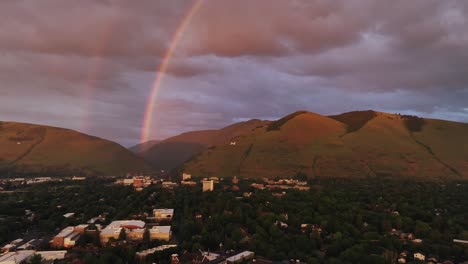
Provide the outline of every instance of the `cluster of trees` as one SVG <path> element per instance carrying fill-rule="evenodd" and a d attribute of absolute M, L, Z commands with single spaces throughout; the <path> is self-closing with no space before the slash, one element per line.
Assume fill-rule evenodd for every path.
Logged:
<path fill-rule="evenodd" d="M 173 234 L 181 250 L 195 253 L 199 250 L 252 250 L 257 254 L 274 260 L 297 259 L 311 263 L 392 263 L 401 251 L 418 252 L 436 256 L 441 260 L 463 261 L 468 255 L 468 247 L 453 243 L 453 239 L 468 239 L 468 182 L 437 183 L 433 182 L 418 182 L 402 179 L 394 180 L 380 179 L 349 180 L 316 179 L 310 182 L 312 191 L 287 190 L 283 197 L 274 196 L 271 191 L 253 189 L 248 181 L 240 181 L 238 191 L 232 191 L 232 183 L 226 181 L 216 186 L 213 192 L 201 193 L 200 188 L 182 187 L 172 191 L 163 189 L 159 186 L 151 186 L 138 193 L 130 187 L 115 185 L 105 180 L 90 180 L 83 182 L 66 182 L 39 184 L 31 187 L 25 192 L 0 194 L 0 244 L 18 238 L 26 230 L 37 230 L 52 235 L 62 228 L 87 222 L 90 218 L 106 213 L 104 225 L 113 220 L 130 218 L 145 220 L 146 215 L 151 214 L 153 208 L 175 208 L 175 214 L 172 224 Z M 156 246 L 154 242 L 112 247 L 98 248 L 96 252 L 80 249 L 72 251 L 75 257 L 83 260 L 87 263 L 126 263 L 134 261 L 136 251 Z M 423 243 L 413 243 L 391 234 L 392 230 L 415 235 Z M 37 216 L 31 221 L 25 217 L 25 210 L 32 210 Z M 98 245 L 97 237 L 84 239 L 82 243 Z M 73 211 L 76 217 L 67 219 L 62 215 Z M 301 224 L 315 225 L 305 230 L 301 229 Z M 243 192 L 253 192 L 249 198 L 243 197 Z"/>
<path fill-rule="evenodd" d="M 268 191 L 241 189 L 255 192 L 252 197 L 239 199 L 241 193 L 221 191 L 200 194 L 190 189 L 183 189 L 177 193 L 178 238 L 182 243 L 182 247 L 188 250 L 248 249 L 254 251 L 258 254 L 276 260 L 299 259 L 313 263 L 325 261 L 332 263 L 348 262 L 357 263 L 390 263 L 389 259 L 395 260 L 401 251 L 421 252 L 427 255 L 434 255 L 443 260 L 449 259 L 459 261 L 468 255 L 468 248 L 453 243 L 453 238 L 468 239 L 468 204 L 464 202 L 468 197 L 468 184 L 449 183 L 445 184 L 416 182 L 401 180 L 315 180 L 313 191 L 305 192 L 292 190 L 282 197 L 275 197 Z M 391 234 L 392 230 L 415 235 L 423 243 L 415 243 L 403 240 L 398 236 Z M 300 224 L 313 224 L 321 230 L 303 232 Z M 198 220 L 193 217 L 200 213 L 204 219 Z M 281 227 L 280 221 L 288 225 Z"/>

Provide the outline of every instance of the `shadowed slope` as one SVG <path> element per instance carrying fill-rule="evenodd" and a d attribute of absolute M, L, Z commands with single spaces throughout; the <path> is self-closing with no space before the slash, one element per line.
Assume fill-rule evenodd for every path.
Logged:
<path fill-rule="evenodd" d="M 188 132 L 162 141 L 148 149 L 138 153 L 140 156 L 151 162 L 154 167 L 158 169 L 171 169 L 179 166 L 188 160 L 210 147 L 216 145 L 227 144 L 238 139 L 238 137 L 241 137 L 265 126 L 269 121 L 253 120 L 243 122 L 228 126 L 219 130 L 209 130 Z"/>

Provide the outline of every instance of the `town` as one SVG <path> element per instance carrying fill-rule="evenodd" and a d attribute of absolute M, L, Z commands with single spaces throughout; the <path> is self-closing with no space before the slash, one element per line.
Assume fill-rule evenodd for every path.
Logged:
<path fill-rule="evenodd" d="M 451 223 L 444 219 L 449 210 L 464 210 L 467 204 L 454 204 L 452 208 L 444 208 L 441 200 L 439 208 L 430 213 L 423 213 L 419 208 L 403 204 L 398 206 L 384 193 L 363 189 L 357 184 L 343 180 L 308 180 L 300 177 L 293 179 L 247 179 L 214 177 L 195 178 L 187 172 L 174 176 L 129 176 L 118 178 L 88 179 L 80 177 L 58 180 L 46 178 L 4 181 L 2 195 L 4 199 L 0 219 L 6 227 L 17 231 L 3 230 L 0 263 L 50 263 L 75 262 L 96 263 L 104 259 L 108 262 L 163 263 L 271 263 L 277 261 L 286 261 L 292 263 L 320 263 L 329 258 L 333 260 L 363 258 L 366 263 L 386 263 L 385 259 L 392 259 L 393 263 L 457 263 L 467 254 L 468 236 L 460 214 L 456 214 Z M 451 186 L 439 186 L 441 192 L 449 191 L 459 198 L 466 196 L 466 182 Z M 400 197 L 416 192 L 424 196 L 429 185 L 422 184 L 416 190 L 400 185 Z M 350 202 L 358 194 L 365 206 L 356 211 L 356 205 Z M 423 219 L 433 219 L 429 223 L 411 220 L 416 214 Z M 8 201 L 14 202 L 14 198 L 21 198 L 14 204 L 18 209 L 7 208 Z M 17 216 L 12 220 L 7 217 L 12 209 Z M 50 206 L 43 207 L 44 200 L 50 201 Z M 352 240 L 351 236 L 360 238 L 360 242 Z M 437 225 L 447 232 L 437 231 Z M 25 208 L 20 217 L 19 208 Z M 441 242 L 434 245 L 434 238 Z M 374 254 L 363 254 L 370 251 Z M 346 194 L 342 192 L 346 186 Z M 466 214 L 466 210 L 458 213 Z"/>

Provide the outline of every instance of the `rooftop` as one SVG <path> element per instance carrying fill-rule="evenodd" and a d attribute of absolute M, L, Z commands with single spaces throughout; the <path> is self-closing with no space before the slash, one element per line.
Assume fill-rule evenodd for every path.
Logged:
<path fill-rule="evenodd" d="M 66 237 L 71 236 L 74 231 L 74 227 L 72 226 L 68 226 L 70 227 L 67 227 L 60 231 L 55 237 Z"/>
<path fill-rule="evenodd" d="M 172 214 L 174 213 L 174 209 L 154 209 L 155 214 L 157 212 L 164 214 Z"/>
<path fill-rule="evenodd" d="M 0 256 L 0 263 L 20 263 L 24 261 L 34 254 L 36 252 L 33 250 L 21 250 L 23 251 L 11 252 L 6 254 L 2 256 Z"/>

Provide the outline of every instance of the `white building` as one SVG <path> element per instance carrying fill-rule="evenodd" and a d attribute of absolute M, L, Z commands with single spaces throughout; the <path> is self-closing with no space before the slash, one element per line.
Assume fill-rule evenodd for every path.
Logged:
<path fill-rule="evenodd" d="M 203 186 L 202 190 L 204 191 L 202 192 L 213 191 L 214 189 L 214 180 L 203 180 L 202 182 Z"/>
<path fill-rule="evenodd" d="M 191 174 L 185 173 L 183 173 L 182 176 L 182 180 L 185 181 L 191 179 Z"/>
<path fill-rule="evenodd" d="M 100 232 L 100 240 L 102 244 L 106 244 L 111 238 L 118 240 L 123 229 L 129 240 L 142 240 L 144 234 L 146 223 L 142 221 L 138 220 L 121 220 L 119 221 L 115 221 L 111 223 L 105 228 Z"/>
<path fill-rule="evenodd" d="M 67 252 L 66 250 L 61 250 L 63 251 L 38 251 L 34 253 L 41 256 L 43 260 L 48 261 L 60 260 L 64 259 Z"/>
<path fill-rule="evenodd" d="M 425 255 L 424 255 L 421 253 L 415 253 L 414 255 L 414 259 L 417 260 L 424 261 L 425 259 Z"/>
<path fill-rule="evenodd" d="M 155 240 L 170 241 L 172 233 L 171 230 L 171 226 L 155 226 L 150 229 L 149 228 L 150 240 Z"/>
<path fill-rule="evenodd" d="M 155 218 L 159 221 L 171 221 L 173 217 L 174 211 L 174 209 L 154 209 L 153 212 Z"/>
<path fill-rule="evenodd" d="M 53 238 L 50 242 L 51 247 L 56 248 L 71 248 L 75 246 L 80 237 L 80 233 L 75 230 L 75 227 L 71 226 L 65 228 Z"/>
<path fill-rule="evenodd" d="M 238 254 L 230 257 L 226 259 L 226 263 L 230 264 L 239 263 L 243 262 L 244 260 L 248 260 L 253 258 L 255 255 L 255 253 L 250 251 L 245 251 L 243 252 Z"/>
<path fill-rule="evenodd" d="M 36 252 L 33 250 L 24 250 L 20 251 L 6 253 L 5 255 L 0 256 L 0 264 L 15 264 L 24 263 Z"/>

